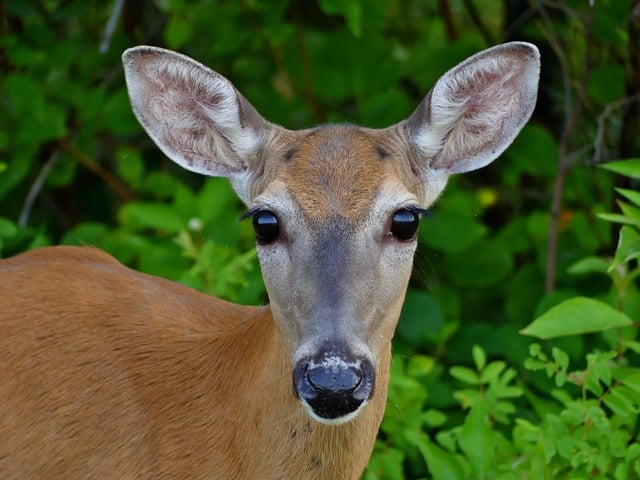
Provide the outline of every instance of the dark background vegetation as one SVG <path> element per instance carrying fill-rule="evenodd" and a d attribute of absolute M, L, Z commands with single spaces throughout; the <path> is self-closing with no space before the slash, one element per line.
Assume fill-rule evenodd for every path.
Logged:
<path fill-rule="evenodd" d="M 635 189 L 640 170 L 633 161 L 622 164 L 620 176 L 598 166 L 605 162 L 636 157 L 639 151 L 638 106 L 640 91 L 640 3 L 630 0 L 239 0 L 150 0 L 146 1 L 0 0 L 0 256 L 5 257 L 30 248 L 57 243 L 97 245 L 136 269 L 170 278 L 233 301 L 258 304 L 266 301 L 255 256 L 251 225 L 237 220 L 243 209 L 224 179 L 204 179 L 173 166 L 149 140 L 130 112 L 120 61 L 122 50 L 141 43 L 183 51 L 229 78 L 267 119 L 293 129 L 328 122 L 348 122 L 381 128 L 407 117 L 441 74 L 471 54 L 506 40 L 528 40 L 542 51 L 541 91 L 534 117 L 508 151 L 489 168 L 452 179 L 446 192 L 422 223 L 416 266 L 394 344 L 393 376 L 386 416 L 366 478 L 567 478 L 637 478 L 640 474 L 637 416 L 640 394 L 635 321 L 640 317 L 640 297 L 635 281 L 640 240 L 637 233 L 640 217 Z M 520 332 L 538 318 L 542 329 Z M 558 334 L 549 324 L 569 326 Z"/>

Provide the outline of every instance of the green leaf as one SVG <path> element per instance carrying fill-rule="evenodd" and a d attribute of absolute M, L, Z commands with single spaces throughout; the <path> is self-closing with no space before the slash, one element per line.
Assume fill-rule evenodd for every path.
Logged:
<path fill-rule="evenodd" d="M 164 33 L 167 44 L 171 49 L 178 49 L 184 46 L 189 41 L 193 34 L 192 26 L 188 20 L 177 14 L 173 14 L 170 18 Z"/>
<path fill-rule="evenodd" d="M 571 265 L 568 269 L 568 273 L 575 275 L 580 275 L 594 273 L 602 273 L 606 274 L 609 269 L 610 263 L 602 257 L 589 256 L 578 261 Z"/>
<path fill-rule="evenodd" d="M 636 205 L 640 207 L 640 193 L 639 191 L 621 188 L 616 188 L 616 191 L 632 202 Z"/>
<path fill-rule="evenodd" d="M 521 333 L 543 339 L 597 332 L 631 325 L 634 323 L 625 314 L 614 309 L 603 302 L 583 297 L 576 297 L 565 301 L 550 309 L 521 331 Z"/>
<path fill-rule="evenodd" d="M 18 228 L 11 220 L 1 217 L 0 218 L 0 238 L 5 238 L 15 236 L 18 232 Z"/>
<path fill-rule="evenodd" d="M 629 226 L 625 225 L 620 230 L 618 244 L 616 250 L 613 264 L 609 267 L 608 271 L 611 271 L 619 265 L 634 259 L 640 257 L 640 235 L 637 230 Z"/>
<path fill-rule="evenodd" d="M 625 215 L 613 213 L 597 213 L 596 216 L 601 219 L 606 221 L 640 227 L 640 224 L 634 220 L 630 218 Z"/>
<path fill-rule="evenodd" d="M 399 336 L 409 344 L 416 346 L 424 345 L 425 341 L 435 341 L 438 339 L 444 323 L 444 316 L 439 304 L 432 296 L 411 288 L 407 292 L 397 329 Z"/>
<path fill-rule="evenodd" d="M 410 430 L 405 432 L 405 438 L 419 450 L 424 459 L 433 478 L 437 479 L 460 480 L 464 480 L 464 473 L 456 458 L 451 454 L 434 444 L 424 432 Z"/>
<path fill-rule="evenodd" d="M 436 364 L 435 360 L 431 357 L 423 355 L 413 355 L 409 360 L 407 364 L 407 374 L 413 378 L 428 375 L 434 368 Z"/>
<path fill-rule="evenodd" d="M 633 158 L 629 159 L 604 163 L 599 165 L 599 167 L 634 179 L 640 179 L 640 158 Z"/>
<path fill-rule="evenodd" d="M 630 416 L 638 413 L 638 408 L 636 403 L 637 399 L 631 390 L 623 386 L 615 386 L 604 395 L 602 399 L 605 404 L 616 414 L 624 416 Z"/>
<path fill-rule="evenodd" d="M 119 220 L 124 225 L 134 229 L 139 229 L 150 228 L 176 234 L 184 227 L 183 222 L 177 214 L 174 209 L 167 205 L 154 203 L 131 202 L 123 207 L 119 213 Z"/>
<path fill-rule="evenodd" d="M 144 172 L 144 164 L 139 151 L 129 147 L 123 147 L 118 150 L 115 155 L 116 163 L 116 169 L 119 175 L 131 185 L 137 185 L 141 178 Z"/>
<path fill-rule="evenodd" d="M 628 218 L 632 220 L 634 225 L 640 225 L 640 208 L 630 205 L 624 202 L 619 201 L 618 204 L 624 215 Z"/>
<path fill-rule="evenodd" d="M 319 4 L 324 12 L 330 15 L 334 15 L 339 14 L 343 16 L 351 33 L 356 37 L 360 37 L 362 34 L 362 28 L 363 6 L 360 0 L 320 0 Z"/>
<path fill-rule="evenodd" d="M 495 437 L 493 432 L 489 426 L 486 416 L 486 406 L 482 403 L 476 403 L 471 409 L 467 416 L 464 424 L 458 435 L 458 441 L 461 449 L 468 459 L 475 474 L 475 478 L 488 478 L 489 468 L 493 460 L 494 452 Z"/>
<path fill-rule="evenodd" d="M 464 215 L 456 212 L 442 211 L 438 211 L 432 216 L 427 217 L 422 220 L 419 233 L 421 241 L 425 243 L 429 247 L 451 253 L 455 253 L 460 252 L 473 246 L 487 234 L 487 228 L 479 222 L 479 219 L 470 215 Z"/>
<path fill-rule="evenodd" d="M 492 382 L 497 381 L 500 375 L 506 367 L 506 362 L 499 360 L 498 361 L 494 361 L 488 364 L 486 368 L 481 372 L 480 378 L 480 382 L 484 384 Z"/>
<path fill-rule="evenodd" d="M 449 373 L 455 378 L 459 380 L 464 383 L 472 385 L 478 385 L 479 381 L 479 377 L 477 373 L 469 368 L 461 366 L 454 366 L 450 368 Z"/>
<path fill-rule="evenodd" d="M 472 354 L 476 367 L 479 371 L 483 370 L 486 364 L 486 355 L 483 349 L 479 345 L 474 345 L 472 350 Z"/>

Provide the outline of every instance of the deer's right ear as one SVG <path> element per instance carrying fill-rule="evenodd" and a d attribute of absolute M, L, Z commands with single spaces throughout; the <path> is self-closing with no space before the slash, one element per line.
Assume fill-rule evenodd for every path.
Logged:
<path fill-rule="evenodd" d="M 206 175 L 230 177 L 236 180 L 245 176 L 255 167 L 249 164 L 262 143 L 265 132 L 270 126 L 226 78 L 184 55 L 156 47 L 140 46 L 126 50 L 122 58 L 131 105 L 136 117 L 149 135 L 165 154 L 176 163 L 189 170 Z"/>

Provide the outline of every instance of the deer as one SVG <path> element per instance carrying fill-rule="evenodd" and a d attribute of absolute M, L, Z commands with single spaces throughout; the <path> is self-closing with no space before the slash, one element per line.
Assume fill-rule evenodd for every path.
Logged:
<path fill-rule="evenodd" d="M 409 117 L 386 128 L 375 129 L 346 124 L 331 124 L 293 131 L 265 120 L 228 79 L 183 54 L 156 47 L 138 45 L 123 52 L 124 72 L 132 109 L 145 131 L 167 157 L 185 169 L 204 175 L 227 177 L 247 209 L 243 217 L 253 223 L 258 258 L 269 301 L 268 306 L 235 305 L 172 282 L 128 269 L 107 253 L 89 246 L 59 246 L 37 249 L 0 261 L 0 468 L 3 478 L 232 479 L 355 479 L 361 477 L 372 452 L 387 401 L 392 339 L 412 270 L 420 218 L 444 190 L 449 176 L 486 167 L 510 145 L 530 117 L 536 102 L 540 64 L 538 49 L 530 43 L 510 42 L 477 53 L 443 74 Z"/>

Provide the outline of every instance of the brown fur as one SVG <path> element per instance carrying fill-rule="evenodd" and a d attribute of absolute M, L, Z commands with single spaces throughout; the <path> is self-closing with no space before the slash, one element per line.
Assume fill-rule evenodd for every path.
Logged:
<path fill-rule="evenodd" d="M 359 417 L 342 426 L 325 426 L 312 421 L 294 397 L 291 386 L 291 366 L 268 307 L 242 307 L 207 296 L 174 283 L 129 270 L 104 253 L 92 248 L 56 247 L 34 251 L 0 262 L 0 309 L 1 328 L 0 359 L 0 470 L 3 478 L 40 478 L 259 479 L 356 479 L 366 465 L 384 409 L 387 386 L 389 356 L 380 359 L 376 394 Z"/>
<path fill-rule="evenodd" d="M 345 219 L 356 220 L 366 214 L 373 202 L 384 175 L 384 163 L 369 136 L 357 127 L 347 126 L 331 125 L 316 129 L 300 141 L 295 153 L 284 169 L 283 178 L 307 219 L 318 221 L 322 220 L 336 213 Z"/>

